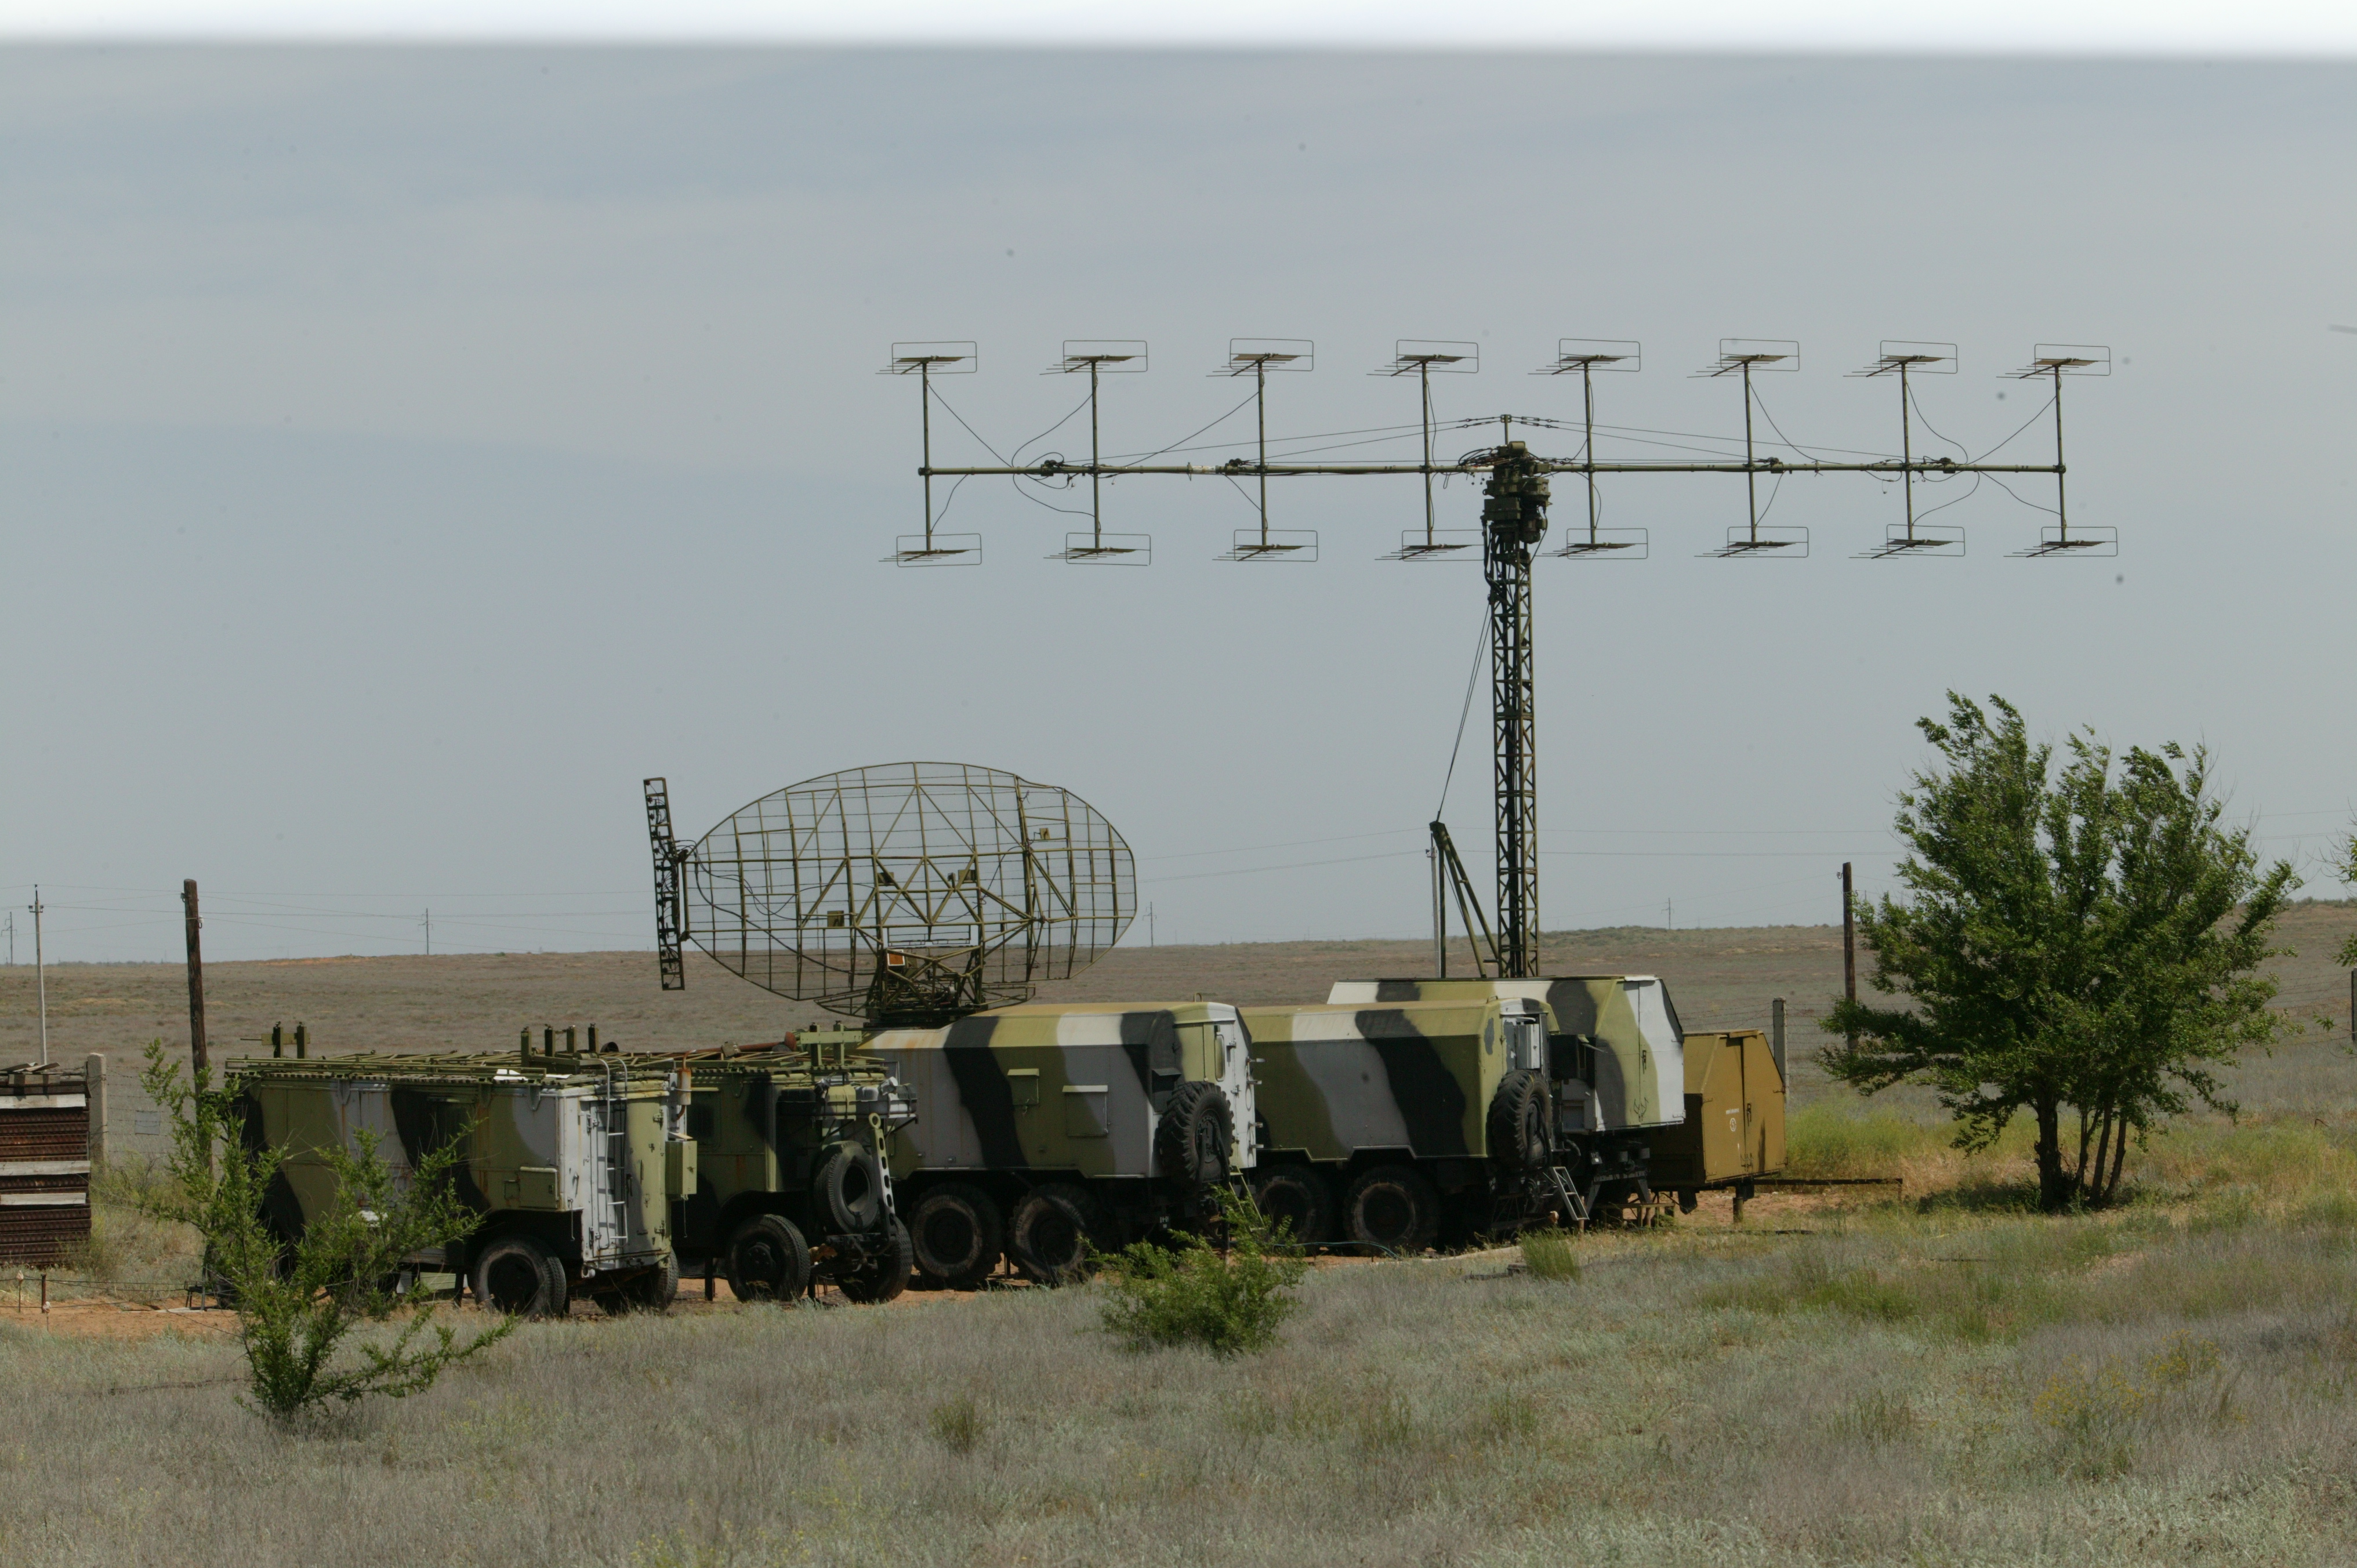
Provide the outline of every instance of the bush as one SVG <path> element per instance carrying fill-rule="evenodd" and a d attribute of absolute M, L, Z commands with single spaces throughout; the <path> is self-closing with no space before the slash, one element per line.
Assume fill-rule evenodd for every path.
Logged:
<path fill-rule="evenodd" d="M 238 1312 L 253 1409 L 284 1422 L 337 1401 L 347 1405 L 369 1396 L 402 1397 L 428 1389 L 445 1368 L 484 1349 L 513 1329 L 511 1318 L 460 1343 L 450 1326 L 434 1324 L 432 1305 L 419 1305 L 388 1343 L 359 1343 L 357 1364 L 335 1365 L 338 1350 L 361 1324 L 387 1320 L 402 1302 L 396 1287 L 412 1255 L 459 1240 L 473 1230 L 477 1218 L 452 1190 L 459 1147 L 454 1143 L 424 1156 L 406 1182 L 397 1179 L 367 1133 L 357 1135 L 358 1150 L 317 1150 L 337 1177 L 334 1197 L 323 1211 L 307 1216 L 298 1236 L 279 1235 L 265 1215 L 264 1200 L 284 1156 L 281 1150 L 247 1147 L 233 1095 L 215 1086 L 207 1069 L 184 1079 L 157 1040 L 148 1047 L 141 1083 L 167 1116 L 172 1143 L 165 1184 L 150 1200 L 157 1210 L 196 1228 L 205 1240 L 207 1268 Z"/>
<path fill-rule="evenodd" d="M 1306 1262 L 1288 1253 L 1290 1239 L 1282 1227 L 1273 1229 L 1253 1202 L 1222 1190 L 1218 1195 L 1229 1242 L 1225 1257 L 1200 1236 L 1182 1234 L 1175 1250 L 1138 1241 L 1106 1262 L 1105 1282 L 1111 1294 L 1103 1310 L 1103 1327 L 1135 1350 L 1197 1343 L 1222 1357 L 1266 1349 L 1275 1343 L 1281 1324 L 1301 1305 L 1291 1293 L 1306 1271 Z"/>

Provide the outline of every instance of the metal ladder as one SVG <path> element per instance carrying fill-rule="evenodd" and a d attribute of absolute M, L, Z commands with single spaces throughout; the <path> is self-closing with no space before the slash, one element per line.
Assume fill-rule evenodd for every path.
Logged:
<path fill-rule="evenodd" d="M 1587 1227 L 1589 1216 L 1586 1201 L 1565 1167 L 1551 1165 L 1547 1168 L 1548 1182 L 1564 1208 L 1564 1212 L 1571 1218 L 1577 1229 L 1584 1230 Z"/>
<path fill-rule="evenodd" d="M 605 1191 L 600 1198 L 611 1224 L 617 1250 L 627 1250 L 631 1236 L 629 1221 L 629 1192 L 630 1150 L 626 1100 L 618 1085 L 619 1062 L 606 1066 L 602 1104 L 605 1114 L 606 1157 L 600 1164 Z"/>

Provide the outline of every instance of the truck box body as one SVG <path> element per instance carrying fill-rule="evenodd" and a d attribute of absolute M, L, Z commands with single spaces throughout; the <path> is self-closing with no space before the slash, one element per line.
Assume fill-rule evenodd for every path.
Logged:
<path fill-rule="evenodd" d="M 1246 1008 L 1240 1011 L 1252 1040 L 1268 1155 L 1286 1155 L 1324 1165 L 1386 1155 L 1425 1160 L 1488 1158 L 1488 1114 L 1499 1083 L 1511 1071 L 1544 1067 L 1544 1029 L 1540 1007 L 1522 999 L 1481 995 L 1451 1000 Z"/>
<path fill-rule="evenodd" d="M 870 1037 L 866 1049 L 886 1062 L 916 1096 L 917 1118 L 894 1139 L 893 1171 L 900 1180 L 922 1172 L 1068 1172 L 1086 1179 L 1154 1177 L 1155 1133 L 1163 1103 L 1185 1081 L 1215 1081 L 1228 1098 L 1235 1136 L 1229 1152 L 1230 1170 L 1251 1166 L 1255 1089 L 1236 1009 L 1219 1003 L 1189 1003 L 1151 1006 L 1026 1004 L 975 1014 L 941 1029 L 891 1029 Z"/>
<path fill-rule="evenodd" d="M 1365 1006 L 1419 1001 L 1474 1001 L 1486 997 L 1518 997 L 1544 1004 L 1557 1077 L 1577 1076 L 1587 1085 L 1584 1124 L 1577 1131 L 1597 1132 L 1676 1125 L 1685 1118 L 1682 1033 L 1666 986 L 1655 976 L 1627 975 L 1516 979 L 1415 979 L 1338 982 L 1329 992 L 1329 1003 Z"/>
<path fill-rule="evenodd" d="M 361 1056 L 305 1060 L 265 1058 L 231 1063 L 227 1077 L 246 1105 L 247 1138 L 284 1151 L 267 1201 L 273 1222 L 291 1235 L 332 1198 L 336 1178 L 325 1151 L 357 1153 L 366 1133 L 397 1177 L 406 1176 L 428 1151 L 458 1141 L 457 1196 L 484 1217 L 480 1235 L 508 1225 L 527 1230 L 549 1245 L 578 1283 L 662 1265 L 672 1251 L 672 1198 L 694 1188 L 694 1152 L 680 1130 L 666 1069 L 619 1056 L 504 1054 L 480 1057 Z M 418 1259 L 428 1266 L 464 1269 L 463 1257 Z"/>

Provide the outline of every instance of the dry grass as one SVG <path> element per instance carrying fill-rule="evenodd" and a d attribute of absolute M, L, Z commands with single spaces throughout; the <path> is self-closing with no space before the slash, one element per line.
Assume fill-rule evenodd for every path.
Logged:
<path fill-rule="evenodd" d="M 1503 1273 L 1496 1257 L 1316 1270 L 1282 1346 L 1261 1358 L 1125 1352 L 1097 1331 L 1093 1293 L 1025 1291 L 880 1310 L 763 1307 L 536 1326 L 426 1395 L 286 1437 L 234 1407 L 235 1348 L 172 1335 L 135 1344 L 45 1337 L 0 1321 L 0 1380 L 13 1395 L 0 1452 L 0 1554 L 46 1564 L 116 1563 L 154 1550 L 270 1568 L 378 1563 L 391 1545 L 435 1562 L 557 1565 L 1206 1562 L 1284 1564 L 1702 1560 L 1736 1563 L 2331 1563 L 2357 1553 L 2357 1259 L 2351 1230 L 2357 1132 L 2286 1120 L 2247 1128 L 2185 1127 L 2155 1147 L 2137 1202 L 2101 1216 L 2039 1219 L 2010 1203 L 2002 1158 L 1939 1192 L 1818 1211 L 1807 1236 L 1692 1230 L 1579 1240 L 1577 1280 Z M 1872 1121 L 1846 1146 L 1915 1158 L 1917 1147 Z"/>

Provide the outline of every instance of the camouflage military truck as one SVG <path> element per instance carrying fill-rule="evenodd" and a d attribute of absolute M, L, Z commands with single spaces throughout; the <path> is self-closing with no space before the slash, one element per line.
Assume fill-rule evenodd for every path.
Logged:
<path fill-rule="evenodd" d="M 670 1058 L 688 1073 L 692 1088 L 684 1125 L 697 1150 L 699 1183 L 677 1202 L 672 1234 L 687 1267 L 720 1270 L 739 1300 L 789 1299 L 803 1294 L 813 1279 L 831 1280 L 854 1302 L 888 1301 L 904 1291 L 912 1271 L 909 1233 L 898 1217 L 888 1159 L 890 1139 L 915 1113 L 911 1098 L 879 1059 L 858 1053 L 856 1034 L 805 1035 L 780 1045 L 740 1053 L 726 1047 Z"/>
<path fill-rule="evenodd" d="M 264 1219 L 288 1241 L 331 1199 L 336 1176 L 322 1155 L 332 1148 L 357 1153 L 361 1133 L 375 1133 L 379 1154 L 400 1176 L 430 1151 L 458 1141 L 457 1195 L 482 1218 L 464 1241 L 412 1261 L 423 1270 L 456 1273 L 484 1305 L 527 1316 L 562 1316 L 573 1297 L 585 1294 L 611 1309 L 667 1306 L 677 1292 L 678 1262 L 673 1245 L 673 1200 L 696 1189 L 695 1146 L 683 1133 L 687 1093 L 668 1065 L 611 1054 L 522 1052 L 485 1056 L 353 1056 L 327 1059 L 258 1058 L 231 1063 L 226 1078 L 241 1101 L 249 1147 L 277 1146 L 285 1155 L 264 1197 Z"/>
<path fill-rule="evenodd" d="M 1686 1106 L 1683 1031 L 1666 985 L 1653 975 L 1519 978 L 1515 979 L 1344 981 L 1331 987 L 1332 1003 L 1520 997 L 1543 1003 L 1547 1021 L 1547 1136 L 1558 1165 L 1582 1197 L 1582 1208 L 1607 1218 L 1625 1202 L 1651 1198 L 1653 1186 L 1646 1173 L 1657 1130 L 1683 1125 Z"/>
<path fill-rule="evenodd" d="M 1452 1000 L 1244 1008 L 1240 1015 L 1251 1036 L 1264 1142 L 1253 1184 L 1263 1210 L 1308 1244 L 1346 1242 L 1406 1254 L 1480 1230 L 1512 1226 L 1550 1201 L 1568 1207 L 1569 1196 L 1557 1184 L 1547 1128 L 1547 1036 L 1543 1004 L 1522 998 L 1479 995 Z"/>
<path fill-rule="evenodd" d="M 1215 1208 L 1211 1191 L 1254 1164 L 1258 1112 L 1246 1035 L 1232 1006 L 1200 1002 L 1153 1005 L 1021 1004 L 974 1014 L 939 1029 L 884 1029 L 866 1045 L 915 1093 L 918 1117 L 893 1140 L 892 1173 L 908 1212 L 918 1273 L 933 1284 L 973 1286 L 1009 1256 L 1027 1278 L 1053 1283 L 1083 1272 L 1088 1244 L 1107 1251 L 1169 1224 L 1199 1219 Z"/>

